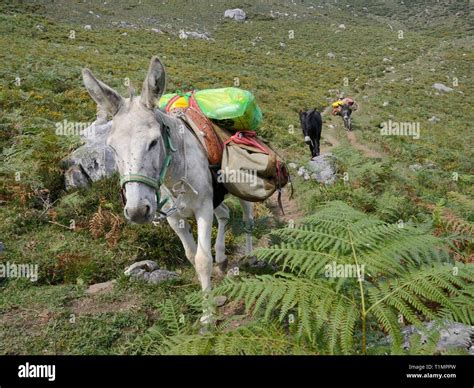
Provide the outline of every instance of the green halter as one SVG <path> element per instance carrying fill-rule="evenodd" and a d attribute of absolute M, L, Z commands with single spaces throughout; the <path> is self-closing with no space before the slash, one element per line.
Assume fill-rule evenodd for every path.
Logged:
<path fill-rule="evenodd" d="M 170 128 L 166 125 L 164 123 L 160 116 L 162 127 L 164 128 L 163 137 L 165 152 L 165 157 L 158 179 L 151 178 L 141 174 L 131 174 L 120 176 L 120 185 L 122 192 L 122 197 L 125 203 L 124 192 L 126 183 L 133 182 L 142 183 L 154 189 L 156 194 L 157 204 L 157 211 L 160 211 L 162 207 L 166 204 L 169 199 L 168 197 L 161 201 L 160 196 L 160 188 L 164 181 L 167 173 L 168 168 L 171 164 L 172 158 L 172 153 L 176 151 L 172 143 L 170 133 Z"/>

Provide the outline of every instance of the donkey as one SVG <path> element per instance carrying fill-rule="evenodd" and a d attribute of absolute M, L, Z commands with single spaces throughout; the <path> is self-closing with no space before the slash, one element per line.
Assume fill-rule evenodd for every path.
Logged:
<path fill-rule="evenodd" d="M 341 106 L 340 114 L 343 119 L 345 129 L 348 131 L 352 131 L 352 127 L 351 116 L 353 109 L 349 104 L 345 104 Z"/>
<path fill-rule="evenodd" d="M 304 138 L 305 143 L 309 145 L 311 153 L 312 158 L 318 156 L 320 153 L 320 141 L 322 129 L 322 118 L 320 113 L 315 109 L 306 111 L 300 110 L 299 113 L 300 121 L 303 132 Z"/>
<path fill-rule="evenodd" d="M 128 221 L 139 224 L 153 222 L 157 211 L 161 212 L 182 242 L 187 258 L 195 268 L 203 291 L 208 292 L 211 288 L 211 275 L 213 267 L 213 259 L 211 251 L 211 231 L 214 214 L 218 223 L 218 230 L 215 246 L 217 272 L 224 275 L 228 262 L 225 252 L 225 230 L 229 220 L 229 209 L 223 202 L 214 208 L 212 178 L 206 153 L 196 136 L 187 129 L 179 117 L 167 114 L 155 108 L 155 104 L 165 91 L 166 79 L 165 69 L 158 57 L 152 57 L 140 96 L 136 96 L 133 87 L 129 88 L 129 98 L 123 98 L 116 91 L 100 81 L 86 67 L 82 72 L 84 85 L 99 109 L 105 111 L 113 117 L 111 130 L 106 142 L 115 154 L 118 172 L 121 176 L 121 186 L 124 203 L 124 216 Z M 252 251 L 253 206 L 251 202 L 240 200 L 243 211 L 243 218 L 246 225 L 246 254 Z M 188 219 L 193 216 L 197 222 L 197 244 L 193 237 Z M 164 205 L 160 198 L 166 198 L 168 203 Z"/>

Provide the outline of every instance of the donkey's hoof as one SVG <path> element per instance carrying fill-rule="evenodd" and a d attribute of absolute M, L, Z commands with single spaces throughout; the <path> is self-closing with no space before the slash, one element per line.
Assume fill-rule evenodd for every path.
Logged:
<path fill-rule="evenodd" d="M 215 269 L 216 274 L 220 277 L 224 277 L 226 276 L 226 272 L 228 265 L 228 259 L 226 258 L 225 260 L 216 264 Z"/>

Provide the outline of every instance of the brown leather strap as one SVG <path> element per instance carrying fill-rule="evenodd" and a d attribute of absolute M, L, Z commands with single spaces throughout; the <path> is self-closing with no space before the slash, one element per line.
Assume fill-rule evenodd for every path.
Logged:
<path fill-rule="evenodd" d="M 223 143 L 214 131 L 213 123 L 199 111 L 192 107 L 189 107 L 183 110 L 183 117 L 189 126 L 193 131 L 207 152 L 209 163 L 212 165 L 218 165 L 221 163 L 223 150 Z"/>

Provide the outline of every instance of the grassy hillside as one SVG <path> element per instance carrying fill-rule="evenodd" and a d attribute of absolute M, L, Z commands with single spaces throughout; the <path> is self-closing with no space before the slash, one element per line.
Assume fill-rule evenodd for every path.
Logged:
<path fill-rule="evenodd" d="M 0 353 L 68 354 L 142 353 L 159 345 L 160 335 L 177 334 L 168 327 L 170 314 L 185 317 L 181 333 L 196 333 L 199 312 L 192 300 L 198 288 L 193 269 L 183 260 L 182 248 L 167 226 L 156 227 L 119 224 L 116 239 L 105 238 L 110 225 L 93 234 L 94 215 L 101 210 L 121 215 L 116 178 L 96 184 L 91 189 L 65 193 L 59 161 L 80 144 L 78 138 L 54 135 L 55 124 L 64 120 L 87 123 L 95 119 L 95 106 L 81 83 L 80 68 L 89 67 L 102 80 L 126 95 L 125 78 L 140 87 L 151 55 L 159 55 L 167 68 L 168 92 L 183 87 L 202 88 L 232 86 L 237 78 L 241 87 L 253 91 L 265 115 L 260 134 L 271 141 L 287 160 L 303 164 L 310 156 L 299 129 L 298 110 L 309 106 L 324 110 L 340 92 L 355 98 L 361 108 L 353 116 L 356 140 L 379 152 L 382 157 L 374 159 L 353 147 L 337 118 L 326 116 L 322 144 L 337 155 L 340 179 L 330 188 L 295 177 L 296 200 L 300 209 L 310 216 L 323 201 L 342 200 L 354 208 L 392 224 L 401 220 L 437 236 L 458 262 L 473 263 L 474 182 L 472 113 L 473 97 L 472 66 L 474 51 L 467 1 L 450 2 L 411 1 L 404 5 L 394 1 L 296 1 L 294 5 L 276 1 L 255 3 L 235 1 L 191 2 L 186 7 L 171 1 L 145 1 L 83 2 L 68 0 L 56 4 L 0 3 L 0 46 L 2 55 L 0 99 L 0 240 L 4 245 L 1 262 L 39 263 L 39 282 L 0 279 Z M 125 265 L 148 258 L 182 273 L 179 281 L 158 286 L 131 284 L 121 276 Z M 380 135 L 380 123 L 389 121 L 420 123 L 420 138 Z M 256 237 L 263 246 L 270 228 L 279 222 L 272 220 L 269 204 L 258 207 Z M 228 237 L 228 250 L 236 261 L 244 233 L 239 223 L 234 221 Z M 88 285 L 117 278 L 113 292 L 91 296 L 84 295 Z M 244 23 L 223 20 L 224 9 L 234 7 L 244 8 L 250 18 Z M 181 29 L 209 34 L 212 40 L 178 39 Z M 237 300 L 221 311 L 225 317 L 244 314 Z M 439 82 L 454 89 L 448 93 L 437 93 L 432 85 Z M 232 215 L 240 217 L 240 208 L 231 201 Z M 241 270 L 242 278 L 252 278 L 254 271 Z M 327 134 L 338 140 L 339 147 L 332 147 Z M 421 168 L 415 171 L 408 166 L 420 164 Z M 74 220 L 75 230 L 67 227 Z M 350 181 L 342 180 L 346 172 Z"/>

